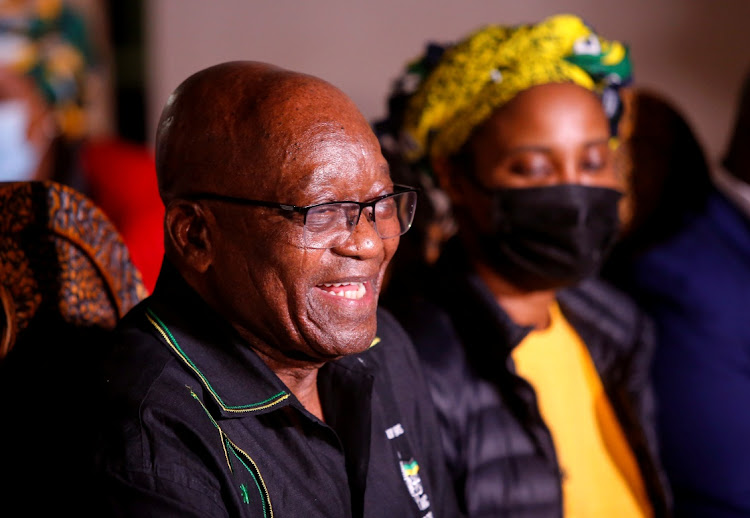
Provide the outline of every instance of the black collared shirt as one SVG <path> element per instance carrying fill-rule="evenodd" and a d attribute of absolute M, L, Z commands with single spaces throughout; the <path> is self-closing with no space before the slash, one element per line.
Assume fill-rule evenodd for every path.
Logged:
<path fill-rule="evenodd" d="M 282 517 L 458 517 L 445 466 L 434 411 L 409 339 L 391 316 L 381 310 L 378 315 L 378 342 L 367 351 L 327 364 L 320 370 L 318 383 L 326 424 L 307 412 L 281 381 L 238 336 L 224 319 L 212 312 L 170 267 L 165 267 L 153 295 L 131 311 L 122 322 L 102 380 L 105 385 L 100 444 L 96 458 L 101 512 L 109 516 Z"/>

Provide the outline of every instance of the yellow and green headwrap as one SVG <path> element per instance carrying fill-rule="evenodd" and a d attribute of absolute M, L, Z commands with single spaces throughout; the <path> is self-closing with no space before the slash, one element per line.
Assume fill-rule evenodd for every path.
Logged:
<path fill-rule="evenodd" d="M 85 83 L 93 61 L 92 49 L 89 42 L 84 17 L 61 0 L 4 0 L 0 14 L 0 65 L 8 67 L 31 78 L 47 102 L 54 110 L 61 133 L 69 139 L 79 139 L 86 131 L 85 109 Z"/>
<path fill-rule="evenodd" d="M 601 38 L 577 16 L 563 14 L 548 18 L 537 24 L 512 26 L 488 25 L 474 32 L 465 39 L 445 49 L 436 59 L 436 46 L 431 46 L 427 54 L 410 63 L 407 70 L 417 87 L 405 102 L 400 138 L 401 152 L 410 163 L 429 157 L 452 155 L 461 148 L 475 128 L 490 116 L 493 111 L 509 101 L 520 92 L 537 85 L 562 82 L 573 82 L 600 95 L 614 135 L 621 110 L 618 88 L 631 80 L 631 65 L 628 48 L 621 43 Z"/>

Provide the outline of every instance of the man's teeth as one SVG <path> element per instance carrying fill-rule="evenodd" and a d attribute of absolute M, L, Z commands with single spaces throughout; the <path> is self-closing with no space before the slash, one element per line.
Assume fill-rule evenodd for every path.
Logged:
<path fill-rule="evenodd" d="M 356 289 L 344 290 L 325 290 L 332 295 L 356 300 L 364 297 L 366 290 L 364 283 L 356 282 L 358 283 L 326 283 L 321 286 L 332 288 L 347 286 L 356 287 Z"/>

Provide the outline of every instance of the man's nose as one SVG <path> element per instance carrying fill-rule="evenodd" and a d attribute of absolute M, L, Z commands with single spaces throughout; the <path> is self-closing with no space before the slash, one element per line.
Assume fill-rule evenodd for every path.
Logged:
<path fill-rule="evenodd" d="M 361 211 L 357 222 L 353 227 L 350 235 L 348 239 L 338 247 L 343 253 L 356 255 L 362 258 L 376 257 L 383 251 L 383 242 L 376 230 L 373 213 L 371 208 L 367 207 Z"/>

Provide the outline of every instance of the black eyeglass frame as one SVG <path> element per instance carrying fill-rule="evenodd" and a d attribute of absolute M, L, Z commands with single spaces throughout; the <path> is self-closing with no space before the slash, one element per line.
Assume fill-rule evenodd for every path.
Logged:
<path fill-rule="evenodd" d="M 399 190 L 395 192 L 383 195 L 367 202 L 361 202 L 349 200 L 341 200 L 303 206 L 243 198 L 215 193 L 205 192 L 200 192 L 182 196 L 182 198 L 189 200 L 214 200 L 251 206 L 260 206 L 294 212 L 302 214 L 305 222 L 308 211 L 321 206 L 346 203 L 359 205 L 360 209 L 359 219 L 364 208 L 369 207 L 374 208 L 375 204 L 384 199 L 400 194 L 411 192 L 415 192 L 418 196 L 420 190 L 414 187 L 398 184 L 394 184 L 394 188 Z"/>
<path fill-rule="evenodd" d="M 303 217 L 303 227 L 307 222 L 307 214 L 310 209 L 328 205 L 349 204 L 355 204 L 359 206 L 359 212 L 354 223 L 355 225 L 359 222 L 362 212 L 366 207 L 370 207 L 373 215 L 371 220 L 377 224 L 375 220 L 375 204 L 387 198 L 406 193 L 413 192 L 417 195 L 417 202 L 420 190 L 421 189 L 401 184 L 394 184 L 395 192 L 383 195 L 367 202 L 363 202 L 348 200 L 343 200 L 327 202 L 305 206 L 300 206 L 260 200 L 256 200 L 215 193 L 205 192 L 194 193 L 182 196 L 183 199 L 190 200 L 214 200 L 250 206 L 257 206 L 277 209 L 289 212 L 300 213 Z M 411 225 L 411 222 L 408 228 L 401 233 L 405 233 Z M 414 215 L 412 213 L 412 223 Z"/>

